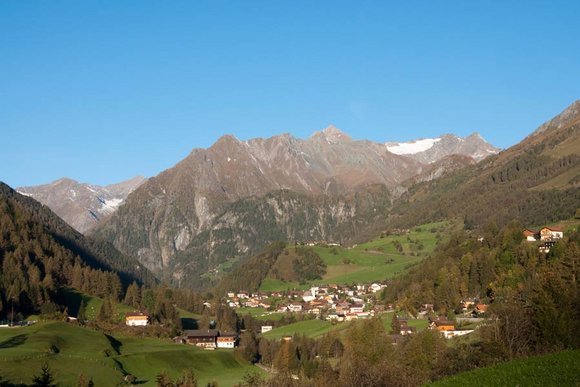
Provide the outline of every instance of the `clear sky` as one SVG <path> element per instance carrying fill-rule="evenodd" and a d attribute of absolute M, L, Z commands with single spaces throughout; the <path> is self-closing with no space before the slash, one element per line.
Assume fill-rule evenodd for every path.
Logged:
<path fill-rule="evenodd" d="M 95 184 L 110 184 L 138 175 L 152 176 L 176 163 L 196 147 L 207 147 L 227 132 L 241 139 L 272 136 L 287 131 L 302 139 L 332 123 L 355 138 L 377 141 L 400 141 L 451 133 L 463 136 L 478 130 L 490 143 L 503 148 L 511 146 L 580 97 L 580 1 L 244 1 L 89 1 L 17 1 L 0 1 L 0 179 L 13 186 L 43 184 L 64 176 Z"/>

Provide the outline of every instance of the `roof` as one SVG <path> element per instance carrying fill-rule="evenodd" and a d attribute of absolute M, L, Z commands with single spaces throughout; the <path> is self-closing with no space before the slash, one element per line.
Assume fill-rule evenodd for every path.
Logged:
<path fill-rule="evenodd" d="M 562 227 L 556 226 L 545 226 L 547 227 L 543 227 L 542 230 L 547 229 L 551 231 L 559 232 L 563 232 L 564 231 Z"/>
<path fill-rule="evenodd" d="M 486 304 L 477 304 L 476 309 L 477 309 L 483 312 L 487 311 L 488 305 Z"/>
<path fill-rule="evenodd" d="M 124 315 L 127 317 L 148 317 L 148 315 L 147 313 L 139 312 L 129 312 Z"/>
<path fill-rule="evenodd" d="M 455 326 L 455 322 L 454 321 L 442 320 L 436 320 L 432 322 L 437 326 Z"/>
<path fill-rule="evenodd" d="M 185 330 L 183 336 L 186 337 L 214 337 L 218 336 L 219 332 L 216 330 L 211 330 L 207 329 L 209 330 Z"/>

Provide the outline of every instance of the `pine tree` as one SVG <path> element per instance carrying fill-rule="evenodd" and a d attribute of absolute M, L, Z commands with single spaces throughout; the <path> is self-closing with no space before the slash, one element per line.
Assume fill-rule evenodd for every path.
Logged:
<path fill-rule="evenodd" d="M 84 324 L 86 321 L 86 306 L 84 300 L 81 300 L 81 301 L 77 315 L 77 319 L 80 324 Z"/>
<path fill-rule="evenodd" d="M 34 387 L 56 387 L 56 384 L 54 384 L 54 378 L 50 369 L 47 363 L 44 363 L 42 366 L 40 375 L 33 376 L 32 382 Z"/>

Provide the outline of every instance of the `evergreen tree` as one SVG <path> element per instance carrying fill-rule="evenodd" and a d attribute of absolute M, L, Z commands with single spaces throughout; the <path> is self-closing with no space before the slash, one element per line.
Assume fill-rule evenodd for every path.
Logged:
<path fill-rule="evenodd" d="M 81 300 L 81 301 L 77 315 L 77 319 L 80 324 L 84 324 L 86 321 L 86 306 L 84 300 Z"/>
<path fill-rule="evenodd" d="M 40 375 L 33 376 L 32 381 L 34 387 L 56 387 L 56 384 L 54 384 L 54 378 L 50 369 L 47 363 L 43 363 Z"/>

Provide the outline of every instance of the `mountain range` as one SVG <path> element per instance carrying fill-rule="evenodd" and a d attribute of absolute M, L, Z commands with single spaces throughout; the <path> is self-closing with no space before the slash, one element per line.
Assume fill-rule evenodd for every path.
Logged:
<path fill-rule="evenodd" d="M 89 231 L 92 236 L 111 243 L 123 253 L 133 256 L 159 276 L 180 286 L 206 288 L 215 283 L 233 263 L 258 252 L 270 242 L 278 240 L 295 241 L 320 240 L 352 243 L 369 237 L 392 225 L 407 225 L 445 218 L 462 217 L 468 226 L 476 226 L 492 220 L 503 222 L 512 217 L 541 222 L 551 217 L 541 215 L 541 199 L 560 197 L 551 207 L 554 218 L 568 214 L 578 204 L 577 170 L 578 138 L 577 134 L 578 106 L 578 101 L 557 117 L 545 124 L 521 143 L 501 153 L 475 133 L 463 139 L 450 135 L 401 143 L 392 142 L 382 143 L 354 139 L 331 125 L 307 139 L 298 139 L 288 134 L 242 141 L 230 135 L 223 136 L 209 149 L 195 149 L 175 166 L 144 182 L 124 199 L 123 204 Z M 509 205 L 497 207 L 506 197 Z"/>
<path fill-rule="evenodd" d="M 209 149 L 195 149 L 177 165 L 148 180 L 140 177 L 105 187 L 82 183 L 66 178 L 45 185 L 18 188 L 18 192 L 34 198 L 47 206 L 80 232 L 91 233 L 114 244 L 125 253 L 137 257 L 144 265 L 160 274 L 172 273 L 172 279 L 177 281 L 206 272 L 201 282 L 208 281 L 207 273 L 218 272 L 223 262 L 254 253 L 273 240 L 330 239 L 344 241 L 360 238 L 382 227 L 393 195 L 411 178 L 427 180 L 499 152 L 476 133 L 464 138 L 451 135 L 402 143 L 391 142 L 381 143 L 353 139 L 332 125 L 304 140 L 285 134 L 265 139 L 260 138 L 242 141 L 230 135 L 223 136 Z"/>
<path fill-rule="evenodd" d="M 380 143 L 352 139 L 332 125 L 304 140 L 285 134 L 265 139 L 240 140 L 230 135 L 224 136 L 208 149 L 195 149 L 177 165 L 150 179 L 131 194 L 117 212 L 93 230 L 93 234 L 112 243 L 122 251 L 137 257 L 144 265 L 162 275 L 169 275 L 181 285 L 184 280 L 194 287 L 211 280 L 209 273 L 219 274 L 223 263 L 256 253 L 273 240 L 303 241 L 313 239 L 351 241 L 368 235 L 384 226 L 394 190 L 407 180 L 432 168 L 432 164 L 456 151 L 472 151 L 478 156 L 498 152 L 476 134 L 464 139 L 449 136 L 401 155 L 389 151 L 389 147 L 413 147 L 408 144 Z M 465 162 L 474 162 L 467 154 Z M 459 147 L 458 142 L 468 146 Z"/>
<path fill-rule="evenodd" d="M 146 181 L 144 177 L 138 176 L 129 180 L 106 186 L 101 186 L 83 183 L 67 178 L 62 178 L 48 184 L 28 187 L 20 187 L 16 190 L 25 196 L 29 196 L 48 206 L 59 216 L 78 231 L 84 234 L 102 220 L 112 214 L 131 192 Z"/>

